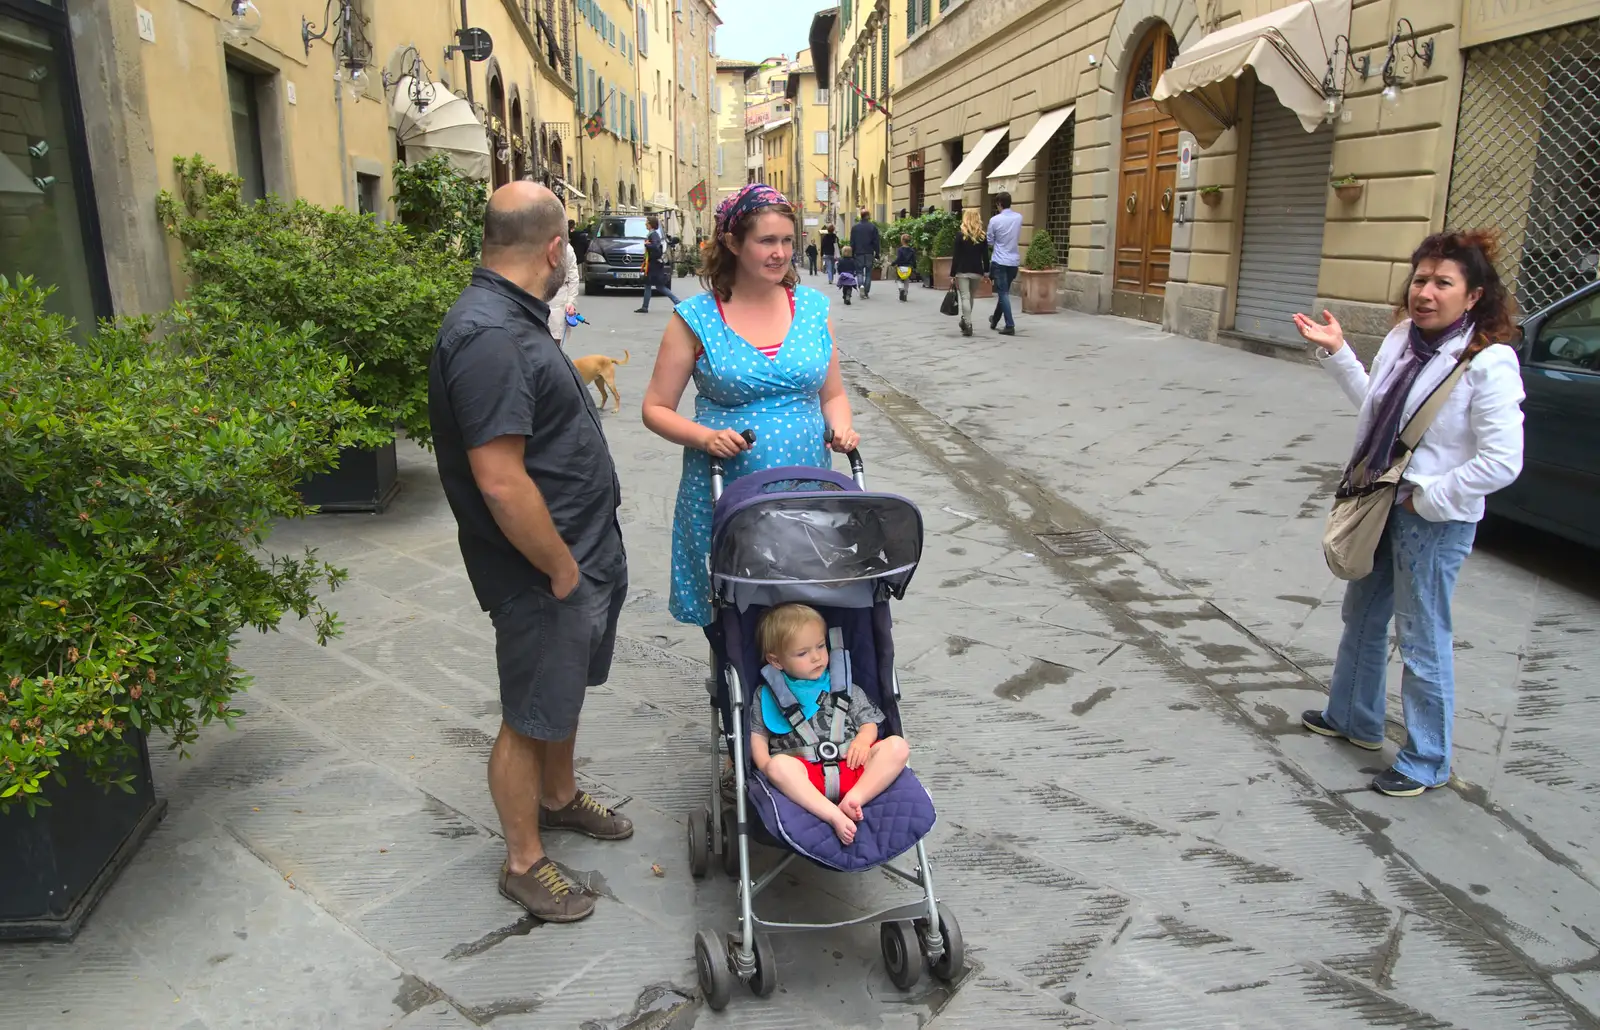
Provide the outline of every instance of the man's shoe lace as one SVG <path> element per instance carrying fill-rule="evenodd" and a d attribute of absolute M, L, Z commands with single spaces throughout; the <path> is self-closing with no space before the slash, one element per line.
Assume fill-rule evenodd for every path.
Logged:
<path fill-rule="evenodd" d="M 555 898 L 560 898 L 570 893 L 571 888 L 555 864 L 550 863 L 542 866 L 534 871 L 534 878 L 550 892 Z"/>
<path fill-rule="evenodd" d="M 613 811 L 601 804 L 586 792 L 580 792 L 578 798 L 579 806 L 584 809 L 588 809 L 604 818 L 613 818 Z"/>

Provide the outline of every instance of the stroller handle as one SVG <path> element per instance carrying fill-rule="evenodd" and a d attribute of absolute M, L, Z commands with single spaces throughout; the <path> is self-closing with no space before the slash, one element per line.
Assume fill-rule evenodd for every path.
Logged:
<path fill-rule="evenodd" d="M 710 465 L 710 474 L 713 503 L 719 500 L 724 488 L 725 470 L 724 459 L 712 455 Z M 756 435 L 753 429 L 745 428 L 740 434 L 748 446 L 754 447 L 756 441 Z"/>
<path fill-rule="evenodd" d="M 845 452 L 851 468 L 851 475 L 859 488 L 865 489 L 864 461 L 857 447 Z M 825 433 L 825 443 L 832 444 L 834 437 L 834 430 L 830 428 Z"/>

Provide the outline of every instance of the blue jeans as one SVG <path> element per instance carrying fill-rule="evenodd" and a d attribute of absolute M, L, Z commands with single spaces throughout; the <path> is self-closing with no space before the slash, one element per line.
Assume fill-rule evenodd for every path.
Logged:
<path fill-rule="evenodd" d="M 682 302 L 669 287 L 655 285 L 647 281 L 644 285 L 643 298 L 641 308 L 647 310 L 653 293 L 659 294 L 670 299 L 675 307 Z"/>
<path fill-rule="evenodd" d="M 1400 685 L 1407 740 L 1394 761 L 1395 770 L 1425 785 L 1438 786 L 1449 780 L 1454 696 L 1451 597 L 1461 565 L 1472 548 L 1477 524 L 1457 521 L 1434 523 L 1399 506 L 1394 507 L 1376 553 L 1373 573 L 1347 586 L 1342 609 L 1344 628 L 1338 649 L 1325 718 L 1331 727 L 1353 739 L 1372 742 L 1384 740 L 1389 623 L 1395 619 L 1404 668 Z"/>
<path fill-rule="evenodd" d="M 822 259 L 824 271 L 828 278 L 829 285 L 833 284 L 836 270 L 836 257 L 833 255 L 824 255 Z"/>
<path fill-rule="evenodd" d="M 1014 328 L 1015 323 L 1011 304 L 1010 287 L 1017 277 L 1018 266 L 991 264 L 990 272 L 996 295 L 996 305 L 993 320 L 1003 319 L 1007 328 Z"/>

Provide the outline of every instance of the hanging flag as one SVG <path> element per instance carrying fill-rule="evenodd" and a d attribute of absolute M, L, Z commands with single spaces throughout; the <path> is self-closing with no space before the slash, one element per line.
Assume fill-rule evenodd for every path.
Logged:
<path fill-rule="evenodd" d="M 697 212 L 705 210 L 707 202 L 707 193 L 705 180 L 701 180 L 688 194 L 688 198 L 691 204 Z"/>
<path fill-rule="evenodd" d="M 842 79 L 843 83 L 856 94 L 864 100 L 869 110 L 881 111 L 887 117 L 891 117 L 890 112 L 852 80 L 848 79 Z"/>
<path fill-rule="evenodd" d="M 584 123 L 584 130 L 591 140 L 601 134 L 605 130 L 603 114 L 602 111 L 598 110 Z"/>

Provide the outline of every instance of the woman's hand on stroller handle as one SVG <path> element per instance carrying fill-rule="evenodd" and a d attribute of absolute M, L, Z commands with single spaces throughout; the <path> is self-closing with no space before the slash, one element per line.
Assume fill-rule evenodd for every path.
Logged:
<path fill-rule="evenodd" d="M 708 430 L 701 444 L 701 448 L 716 459 L 732 458 L 754 446 L 756 439 L 754 431 L 748 428 L 741 432 L 729 429 L 723 430 Z"/>
<path fill-rule="evenodd" d="M 861 437 L 853 429 L 847 428 L 839 431 L 829 428 L 825 433 L 825 442 L 833 451 L 855 457 Z"/>

